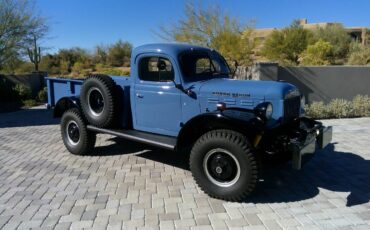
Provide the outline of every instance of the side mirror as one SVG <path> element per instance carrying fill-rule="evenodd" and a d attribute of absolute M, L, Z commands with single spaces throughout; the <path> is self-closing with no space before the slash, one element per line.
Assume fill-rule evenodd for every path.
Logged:
<path fill-rule="evenodd" d="M 194 99 L 198 98 L 197 97 L 195 92 L 194 91 L 193 92 L 191 88 L 185 89 L 182 84 L 177 84 L 174 80 L 173 82 L 174 84 L 177 89 L 178 89 L 189 96 L 190 97 Z"/>

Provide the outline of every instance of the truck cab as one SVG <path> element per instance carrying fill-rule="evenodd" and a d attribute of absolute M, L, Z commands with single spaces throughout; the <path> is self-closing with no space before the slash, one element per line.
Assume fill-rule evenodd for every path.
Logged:
<path fill-rule="evenodd" d="M 304 116 L 302 95 L 294 85 L 284 82 L 235 80 L 227 63 L 220 53 L 212 49 L 186 44 L 151 44 L 138 47 L 133 50 L 131 58 L 131 77 L 94 75 L 82 80 L 73 80 L 48 78 L 49 105 L 54 108 L 54 115 L 61 118 L 62 137 L 65 145 L 72 154 L 85 155 L 92 151 L 97 133 L 105 133 L 171 150 L 175 152 L 189 155 L 189 164 L 195 180 L 202 189 L 211 196 L 228 200 L 242 200 L 252 192 L 256 186 L 261 165 L 265 162 L 291 161 L 294 169 L 301 169 L 305 159 L 313 156 L 317 150 L 325 147 L 331 140 L 332 128 Z"/>
<path fill-rule="evenodd" d="M 216 50 L 182 44 L 154 44 L 139 47 L 134 50 L 131 62 L 132 70 L 132 79 L 134 83 L 131 88 L 131 103 L 134 109 L 133 124 L 135 129 L 150 132 L 173 136 L 177 136 L 183 125 L 192 118 L 200 114 L 217 110 L 217 105 L 222 104 L 228 108 L 236 108 L 247 110 L 252 110 L 259 104 L 265 102 L 271 103 L 271 117 L 268 122 L 271 127 L 284 119 L 284 111 L 278 109 L 284 107 L 284 97 L 295 94 L 295 109 L 294 114 L 286 114 L 285 116 L 299 117 L 303 112 L 300 108 L 301 98 L 296 87 L 287 83 L 267 81 L 244 81 L 232 79 L 230 70 L 224 58 Z"/>

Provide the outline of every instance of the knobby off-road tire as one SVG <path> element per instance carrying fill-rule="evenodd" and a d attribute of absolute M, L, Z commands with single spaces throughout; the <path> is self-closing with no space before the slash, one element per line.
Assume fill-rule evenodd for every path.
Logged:
<path fill-rule="evenodd" d="M 196 182 L 201 189 L 210 196 L 221 199 L 232 201 L 242 201 L 254 191 L 258 178 L 258 165 L 255 157 L 250 148 L 247 140 L 245 136 L 237 132 L 229 130 L 224 130 L 220 129 L 207 132 L 197 140 L 192 149 L 189 162 L 191 171 Z M 232 170 L 236 168 L 236 172 Z"/>
<path fill-rule="evenodd" d="M 92 75 L 85 80 L 81 89 L 80 96 L 81 105 L 83 113 L 88 122 L 93 125 L 101 128 L 105 128 L 111 126 L 118 115 L 118 103 L 119 97 L 117 94 L 116 85 L 112 78 L 108 76 L 104 75 Z"/>
<path fill-rule="evenodd" d="M 61 133 L 64 144 L 68 151 L 76 155 L 85 155 L 92 151 L 94 147 L 96 140 L 96 134 L 87 130 L 86 125 L 84 121 L 80 112 L 75 108 L 69 110 L 64 113 L 61 119 Z"/>

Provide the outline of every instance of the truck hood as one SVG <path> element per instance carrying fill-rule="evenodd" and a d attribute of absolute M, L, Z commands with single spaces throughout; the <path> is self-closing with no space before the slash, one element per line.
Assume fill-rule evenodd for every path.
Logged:
<path fill-rule="evenodd" d="M 264 100 L 276 100 L 283 99 L 285 95 L 296 87 L 288 83 L 283 82 L 269 81 L 240 80 L 222 78 L 209 80 L 201 83 L 200 82 L 198 95 L 201 97 L 234 98 L 238 98 Z"/>

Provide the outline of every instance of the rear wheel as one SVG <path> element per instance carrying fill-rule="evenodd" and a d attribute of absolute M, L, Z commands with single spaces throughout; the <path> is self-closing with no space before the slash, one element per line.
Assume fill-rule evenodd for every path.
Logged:
<path fill-rule="evenodd" d="M 211 196 L 227 200 L 236 201 L 241 201 L 251 194 L 255 188 L 258 177 L 258 166 L 254 155 L 251 151 L 247 140 L 245 136 L 237 132 L 229 130 L 213 130 L 201 136 L 195 144 L 191 152 L 190 159 L 190 168 L 195 180 L 202 190 Z"/>
<path fill-rule="evenodd" d="M 75 108 L 67 111 L 63 114 L 61 121 L 61 131 L 62 137 L 64 144 L 70 153 L 78 155 L 85 155 L 92 151 L 95 144 L 96 138 L 96 134 L 91 132 L 87 130 L 86 125 L 79 111 Z"/>

